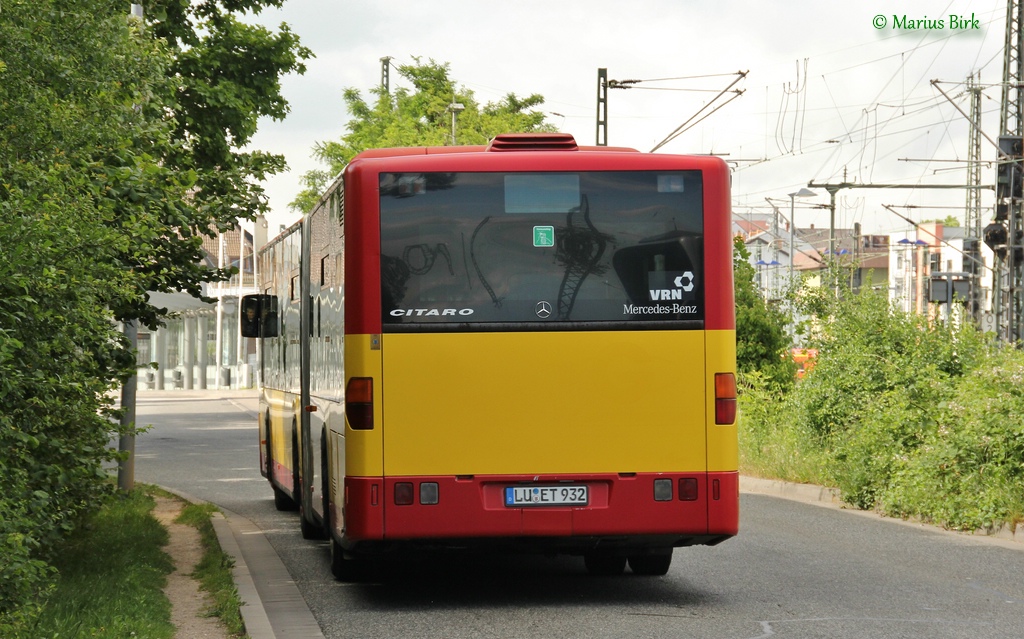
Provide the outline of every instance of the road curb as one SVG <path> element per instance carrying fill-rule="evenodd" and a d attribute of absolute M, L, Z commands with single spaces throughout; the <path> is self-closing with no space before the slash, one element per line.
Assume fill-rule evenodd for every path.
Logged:
<path fill-rule="evenodd" d="M 249 520 L 222 507 L 223 516 L 213 518 L 221 549 L 234 560 L 233 572 L 237 589 L 243 602 L 241 610 L 246 632 L 251 639 L 276 639 L 281 636 L 290 639 L 324 639 L 324 635 L 280 557 L 259 528 Z"/>
<path fill-rule="evenodd" d="M 969 531 L 956 531 L 925 523 L 888 517 L 874 511 L 860 510 L 844 505 L 841 500 L 841 490 L 809 484 L 801 484 L 777 480 L 766 479 L 740 475 L 740 492 L 772 496 L 806 503 L 838 508 L 861 514 L 874 514 L 880 518 L 895 522 L 924 525 L 951 534 L 985 537 L 1024 545 L 1024 524 L 1018 523 L 1014 527 L 1004 524 L 998 528 Z"/>
<path fill-rule="evenodd" d="M 744 492 L 774 496 L 810 503 L 818 503 L 840 507 L 842 503 L 840 489 L 807 484 L 802 484 L 740 475 L 740 491 Z"/>
<path fill-rule="evenodd" d="M 244 630 L 249 639 L 276 639 L 269 619 L 263 606 L 254 582 L 231 527 L 225 516 L 219 512 L 213 512 L 211 519 L 221 550 L 233 559 L 232 577 L 241 602 L 240 611 Z"/>
<path fill-rule="evenodd" d="M 162 489 L 190 503 L 199 505 L 211 504 L 220 510 L 211 514 L 211 521 L 221 549 L 233 562 L 233 579 L 242 603 L 240 610 L 245 631 L 249 639 L 325 639 L 313 615 L 276 551 L 259 528 L 247 518 L 205 500 L 175 489 L 158 486 Z"/>

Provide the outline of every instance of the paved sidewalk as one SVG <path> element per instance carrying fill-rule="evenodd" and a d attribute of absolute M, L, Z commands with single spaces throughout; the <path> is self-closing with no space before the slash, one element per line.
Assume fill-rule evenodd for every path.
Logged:
<path fill-rule="evenodd" d="M 251 639 L 324 639 L 319 626 L 281 560 L 262 532 L 249 519 L 222 509 L 224 516 L 215 515 L 213 522 L 222 550 L 234 559 L 234 579 L 243 604 L 241 611 L 246 632 Z"/>
<path fill-rule="evenodd" d="M 260 529 L 247 518 L 218 506 L 221 512 L 215 512 L 211 519 L 221 550 L 232 558 L 234 582 L 242 602 L 241 613 L 246 633 L 250 639 L 325 639 L 316 621 L 279 556 Z M 162 488 L 196 505 L 210 502 L 186 493 L 164 487 Z"/>

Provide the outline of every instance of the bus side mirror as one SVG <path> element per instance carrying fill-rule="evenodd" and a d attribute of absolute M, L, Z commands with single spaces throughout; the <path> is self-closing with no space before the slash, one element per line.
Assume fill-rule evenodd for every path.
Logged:
<path fill-rule="evenodd" d="M 241 309 L 240 329 L 242 337 L 258 338 L 277 337 L 278 331 L 277 297 L 270 295 L 262 294 L 246 295 L 242 298 Z"/>
<path fill-rule="evenodd" d="M 241 311 L 240 330 L 243 337 L 254 338 L 260 338 L 260 325 L 261 295 L 248 295 L 243 297 L 241 307 Z"/>

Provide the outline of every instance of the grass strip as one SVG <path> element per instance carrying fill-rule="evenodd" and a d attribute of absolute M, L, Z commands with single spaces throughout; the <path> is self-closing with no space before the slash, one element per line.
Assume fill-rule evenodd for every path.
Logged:
<path fill-rule="evenodd" d="M 60 576 L 43 605 L 41 612 L 28 627 L 15 629 L 11 639 L 121 639 L 125 638 L 172 639 L 177 629 L 171 624 L 171 604 L 163 592 L 167 575 L 173 571 L 173 560 L 163 551 L 169 539 L 167 531 L 152 515 L 156 495 L 183 501 L 183 509 L 176 522 L 194 527 L 199 531 L 204 551 L 203 557 L 191 575 L 210 596 L 212 602 L 206 614 L 219 618 L 233 637 L 245 637 L 240 611 L 241 602 L 234 584 L 231 558 L 221 550 L 211 520 L 216 507 L 210 504 L 192 504 L 154 486 L 140 484 L 131 493 L 115 495 L 74 533 L 55 561 Z"/>
<path fill-rule="evenodd" d="M 69 638 L 86 637 L 99 639 L 133 637 L 152 639 L 171 639 L 176 631 L 170 620 L 171 605 L 163 593 L 166 577 L 173 569 L 172 560 L 162 550 L 168 539 L 167 531 L 150 514 L 156 502 L 145 491 L 137 489 L 132 492 L 114 497 L 99 511 L 91 516 L 70 539 L 55 561 L 60 576 L 56 586 L 45 603 L 41 614 L 32 627 L 18 633 L 17 639 Z"/>
<path fill-rule="evenodd" d="M 199 581 L 201 589 L 209 593 L 211 598 L 211 605 L 207 612 L 211 616 L 218 617 L 232 636 L 244 637 L 244 627 L 240 612 L 241 602 L 233 578 L 233 560 L 221 550 L 210 516 L 218 509 L 211 504 L 187 504 L 176 522 L 196 527 L 200 534 L 204 551 L 203 557 L 196 567 L 191 576 Z"/>

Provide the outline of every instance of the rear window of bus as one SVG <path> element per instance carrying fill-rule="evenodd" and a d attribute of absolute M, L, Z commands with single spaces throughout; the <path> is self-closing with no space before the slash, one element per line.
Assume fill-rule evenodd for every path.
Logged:
<path fill-rule="evenodd" d="M 703 318 L 703 197 L 700 171 L 617 171 L 613 172 L 501 173 L 382 173 L 380 181 L 382 319 L 386 330 L 401 327 L 438 328 L 470 325 L 498 330 L 505 324 L 567 324 L 625 322 L 700 322 Z"/>

